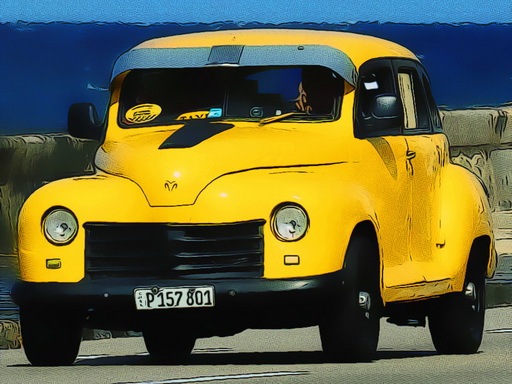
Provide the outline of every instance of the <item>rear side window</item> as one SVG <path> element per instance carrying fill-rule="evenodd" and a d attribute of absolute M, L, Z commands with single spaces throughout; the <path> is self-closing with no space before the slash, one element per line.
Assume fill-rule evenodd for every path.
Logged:
<path fill-rule="evenodd" d="M 430 125 L 429 123 L 430 117 L 424 90 L 423 85 L 416 70 L 411 68 L 403 69 L 401 68 L 398 73 L 398 82 L 401 100 L 403 105 L 404 113 L 404 126 L 405 130 L 422 129 L 429 129 Z"/>

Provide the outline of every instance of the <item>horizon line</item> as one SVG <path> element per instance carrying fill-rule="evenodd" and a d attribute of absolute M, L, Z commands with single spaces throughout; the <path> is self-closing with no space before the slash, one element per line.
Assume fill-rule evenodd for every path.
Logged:
<path fill-rule="evenodd" d="M 276 22 L 248 21 L 224 20 L 220 21 L 204 22 L 196 21 L 184 22 L 162 21 L 151 22 L 111 21 L 100 21 L 96 20 L 86 21 L 67 21 L 63 20 L 41 21 L 34 21 L 18 20 L 16 21 L 0 21 L 0 25 L 10 25 L 14 26 L 21 25 L 42 25 L 61 24 L 84 25 L 92 24 L 97 25 L 112 25 L 143 26 L 166 25 L 177 25 L 181 26 L 198 25 L 235 24 L 241 27 L 252 24 L 259 25 L 265 25 L 280 26 L 293 24 L 304 25 L 326 25 L 339 26 L 363 24 L 390 25 L 428 26 L 451 26 L 455 27 L 464 26 L 512 26 L 512 22 L 490 22 L 486 23 L 472 22 L 422 22 L 401 22 L 370 20 L 348 21 L 332 22 L 324 21 L 320 22 L 306 21 L 290 21 L 275 23 Z"/>

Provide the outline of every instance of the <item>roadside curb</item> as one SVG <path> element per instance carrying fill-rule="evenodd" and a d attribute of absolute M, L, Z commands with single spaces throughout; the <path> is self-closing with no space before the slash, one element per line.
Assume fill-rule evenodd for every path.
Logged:
<path fill-rule="evenodd" d="M 486 287 L 486 304 L 487 308 L 493 308 L 507 306 L 512 306 L 512 282 L 492 282 L 492 280 L 487 282 Z"/>
<path fill-rule="evenodd" d="M 22 345 L 22 341 L 19 322 L 18 320 L 0 320 L 0 350 L 11 349 L 19 349 Z M 141 333 L 129 331 L 110 331 L 84 328 L 82 338 L 84 340 L 98 340 L 114 338 L 133 337 L 141 336 Z"/>

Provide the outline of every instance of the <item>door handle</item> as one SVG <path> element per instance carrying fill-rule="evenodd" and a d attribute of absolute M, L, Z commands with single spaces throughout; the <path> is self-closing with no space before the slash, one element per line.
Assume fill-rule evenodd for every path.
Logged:
<path fill-rule="evenodd" d="M 406 153 L 406 158 L 407 160 L 411 160 L 416 157 L 416 152 L 414 151 L 409 151 L 409 149 Z"/>

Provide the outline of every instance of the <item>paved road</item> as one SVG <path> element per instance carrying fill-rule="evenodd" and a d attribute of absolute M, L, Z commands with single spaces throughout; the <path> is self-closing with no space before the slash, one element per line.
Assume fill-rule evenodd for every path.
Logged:
<path fill-rule="evenodd" d="M 427 330 L 423 328 L 398 327 L 384 323 L 377 358 L 373 363 L 345 364 L 323 364 L 317 328 L 270 331 L 250 330 L 234 337 L 199 339 L 188 366 L 153 365 L 150 361 L 141 338 L 113 339 L 83 342 L 77 363 L 70 367 L 29 367 L 22 350 L 0 350 L 0 383 L 84 383 L 199 383 L 203 382 L 242 383 L 402 383 L 473 383 L 512 383 L 512 307 L 488 309 L 486 330 L 480 352 L 474 355 L 437 355 L 433 348 Z"/>

